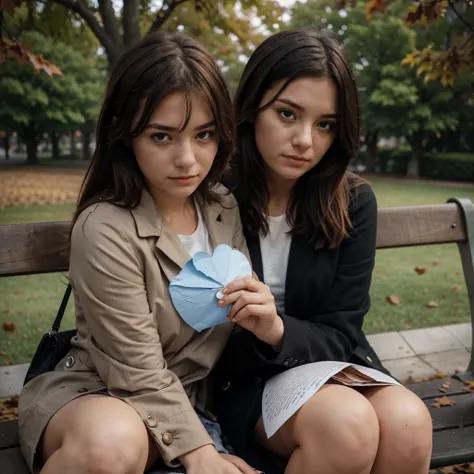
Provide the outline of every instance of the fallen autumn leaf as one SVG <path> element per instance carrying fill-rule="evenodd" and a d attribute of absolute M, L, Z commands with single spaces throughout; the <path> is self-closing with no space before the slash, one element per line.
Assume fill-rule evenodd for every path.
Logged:
<path fill-rule="evenodd" d="M 7 321 L 3 323 L 2 328 L 4 331 L 11 332 L 15 331 L 16 327 L 15 323 L 10 321 Z"/>
<path fill-rule="evenodd" d="M 416 266 L 414 269 L 414 270 L 418 275 L 422 275 L 427 273 L 427 268 L 422 266 Z"/>
<path fill-rule="evenodd" d="M 400 297 L 396 295 L 387 295 L 386 298 L 387 301 L 393 305 L 399 305 L 400 303 Z"/>
<path fill-rule="evenodd" d="M 450 399 L 446 396 L 441 397 L 433 399 L 436 401 L 430 405 L 437 408 L 451 406 L 457 403 L 455 401 Z"/>

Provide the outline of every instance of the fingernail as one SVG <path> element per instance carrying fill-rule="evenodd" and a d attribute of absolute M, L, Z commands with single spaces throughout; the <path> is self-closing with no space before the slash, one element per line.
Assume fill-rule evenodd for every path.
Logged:
<path fill-rule="evenodd" d="M 219 300 L 218 303 L 220 306 L 224 305 L 224 300 Z"/>

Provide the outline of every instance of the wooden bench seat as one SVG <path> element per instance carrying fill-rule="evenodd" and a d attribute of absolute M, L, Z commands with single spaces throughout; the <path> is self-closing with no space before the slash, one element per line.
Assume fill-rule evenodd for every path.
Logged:
<path fill-rule="evenodd" d="M 474 206 L 468 199 L 453 199 L 442 205 L 397 207 L 380 209 L 378 215 L 377 248 L 381 249 L 422 245 L 457 243 L 460 251 L 464 274 L 467 286 L 471 312 L 471 321 L 474 321 Z M 471 349 L 471 359 L 465 373 L 448 378 L 411 384 L 407 386 L 423 399 L 433 417 L 433 453 L 431 463 L 432 468 L 474 461 L 474 393 L 466 391 L 465 381 L 474 381 L 474 363 Z M 7 225 L 0 226 L 0 277 L 40 273 L 68 271 L 68 222 Z M 29 474 L 19 449 L 18 425 L 16 421 L 0 422 L 0 474 Z M 453 406 L 438 408 L 432 406 L 434 399 L 443 395 L 457 402 Z M 438 390 L 448 379 L 451 384 L 443 394 Z M 154 474 L 161 474 L 184 471 L 178 470 L 155 470 Z M 0 373 L 0 387 L 2 382 Z"/>

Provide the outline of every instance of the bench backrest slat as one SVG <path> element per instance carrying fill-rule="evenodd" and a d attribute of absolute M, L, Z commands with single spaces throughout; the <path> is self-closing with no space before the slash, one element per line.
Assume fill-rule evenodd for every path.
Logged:
<path fill-rule="evenodd" d="M 466 240 L 466 234 L 461 209 L 454 203 L 447 204 L 416 206 L 381 208 L 378 212 L 377 239 L 377 249 L 433 244 L 456 243 Z"/>
<path fill-rule="evenodd" d="M 70 222 L 65 221 L 27 224 L 0 225 L 0 277 L 28 274 L 67 271 L 68 267 L 68 239 Z M 461 242 L 467 240 L 461 211 L 455 203 L 448 204 L 384 208 L 378 210 L 377 249 L 419 245 Z"/>
<path fill-rule="evenodd" d="M 40 273 L 68 271 L 68 244 L 70 221 L 50 222 L 26 224 L 0 225 L 0 277 Z"/>

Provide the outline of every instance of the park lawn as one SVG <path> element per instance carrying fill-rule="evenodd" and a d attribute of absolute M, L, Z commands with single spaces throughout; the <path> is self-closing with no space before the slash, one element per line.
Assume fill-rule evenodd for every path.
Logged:
<path fill-rule="evenodd" d="M 444 245 L 385 250 L 378 251 L 371 290 L 372 308 L 366 318 L 364 327 L 367 333 L 373 333 L 470 321 L 466 288 L 464 283 L 459 255 L 455 245 Z M 16 329 L 12 332 L 0 331 L 0 364 L 9 361 L 20 363 L 29 361 L 42 334 L 49 329 L 66 287 L 66 274 L 50 274 L 46 275 L 33 275 L 0 279 L 0 327 L 5 321 L 15 322 Z M 443 203 L 450 197 L 466 197 L 474 201 L 474 186 L 458 187 L 441 186 L 436 183 L 418 183 L 386 178 L 372 178 L 371 182 L 377 196 L 379 207 Z M 74 207 L 73 203 L 27 207 L 7 207 L 0 211 L 0 224 L 56 220 L 70 220 Z M 71 302 L 64 319 L 64 329 L 73 327 L 74 320 Z M 392 305 L 386 299 L 387 295 L 399 296 L 400 304 Z M 425 267 L 428 272 L 419 276 L 414 270 L 415 265 Z M 426 303 L 435 301 L 439 307 L 428 308 Z"/>

